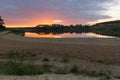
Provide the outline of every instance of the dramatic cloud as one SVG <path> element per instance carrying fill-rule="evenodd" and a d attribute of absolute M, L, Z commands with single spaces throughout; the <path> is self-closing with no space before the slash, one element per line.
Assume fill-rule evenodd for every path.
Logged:
<path fill-rule="evenodd" d="M 108 6 L 106 6 L 110 4 L 114 1 L 112 0 L 1 0 L 0 5 L 0 15 L 4 17 L 8 25 L 27 25 L 31 26 L 36 25 L 40 23 L 44 23 L 46 22 L 51 23 L 55 21 L 55 20 L 59 20 L 60 21 L 64 24 L 74 24 L 85 23 L 101 19 L 110 18 L 111 16 L 103 13 L 108 10 Z"/>

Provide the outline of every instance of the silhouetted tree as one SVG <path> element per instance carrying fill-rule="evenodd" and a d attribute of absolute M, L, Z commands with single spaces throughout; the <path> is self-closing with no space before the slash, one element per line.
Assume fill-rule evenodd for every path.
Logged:
<path fill-rule="evenodd" d="M 3 19 L 2 19 L 0 15 L 0 30 L 6 29 L 7 28 L 3 25 L 5 24 Z"/>

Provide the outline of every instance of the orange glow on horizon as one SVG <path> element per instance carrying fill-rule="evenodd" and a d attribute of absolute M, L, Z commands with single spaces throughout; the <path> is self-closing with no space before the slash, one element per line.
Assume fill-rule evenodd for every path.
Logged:
<path fill-rule="evenodd" d="M 28 23 L 23 22 L 25 23 L 19 22 L 13 23 L 9 23 L 5 22 L 8 24 L 5 24 L 5 26 L 10 27 L 34 27 L 41 24 L 44 25 L 59 24 L 56 22 L 55 24 L 54 20 L 45 19 L 47 20 L 44 19 L 42 20 L 37 19 L 39 20 L 35 20 L 30 22 L 28 20 Z M 61 24 L 62 24 L 62 23 L 61 22 Z M 63 23 L 63 25 L 64 25 L 64 24 Z"/>
<path fill-rule="evenodd" d="M 51 17 L 46 16 L 46 17 L 42 17 L 40 18 L 39 17 L 36 19 L 36 18 L 30 20 L 26 20 L 26 21 L 16 21 L 14 22 L 13 20 L 11 23 L 10 21 L 5 21 L 6 24 L 5 25 L 6 27 L 11 28 L 11 27 L 34 27 L 41 24 L 41 25 L 62 24 L 62 25 L 71 25 L 72 23 L 69 22 L 64 20 L 58 19 L 57 18 L 54 18 L 54 17 L 52 18 L 52 14 Z M 78 24 L 81 24 L 81 23 L 78 23 Z M 73 25 L 75 25 L 74 23 Z M 8 23 L 9 22 L 9 23 Z"/>
<path fill-rule="evenodd" d="M 58 17 L 55 17 L 58 15 L 48 14 L 43 14 L 42 16 L 38 15 L 32 16 L 28 18 L 24 19 L 12 20 L 7 20 L 7 17 L 5 20 L 5 25 L 8 27 L 34 27 L 38 25 L 43 24 L 43 25 L 46 24 L 48 25 L 53 24 L 58 24 L 67 25 L 71 25 L 72 23 L 68 21 L 70 20 L 65 20 Z"/>

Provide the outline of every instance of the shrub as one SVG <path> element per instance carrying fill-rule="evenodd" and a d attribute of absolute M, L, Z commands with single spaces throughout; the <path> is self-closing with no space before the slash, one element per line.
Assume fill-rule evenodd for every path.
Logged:
<path fill-rule="evenodd" d="M 69 62 L 69 59 L 66 59 L 66 58 L 62 60 L 62 62 L 66 62 L 64 63 Z"/>
<path fill-rule="evenodd" d="M 6 73 L 10 75 L 33 75 L 45 73 L 42 71 L 42 69 L 37 68 L 34 66 L 22 64 L 16 63 L 12 63 L 14 64 L 10 65 Z"/>
<path fill-rule="evenodd" d="M 50 61 L 49 58 L 44 58 L 43 61 L 47 61 L 46 62 Z"/>
<path fill-rule="evenodd" d="M 69 66 L 65 66 L 63 67 L 57 68 L 55 72 L 57 74 L 67 74 L 71 73 L 70 70 Z"/>
<path fill-rule="evenodd" d="M 23 64 L 23 61 L 26 56 L 28 56 L 28 51 L 27 53 L 24 51 L 19 51 L 15 50 L 17 51 L 11 51 L 7 53 L 7 55 L 9 59 L 7 65 L 6 67 L 5 65 L 6 71 L 5 71 L 3 67 L 2 67 L 1 71 L 3 68 L 4 72 L 4 73 L 12 75 L 33 75 L 45 73 L 44 72 L 46 68 L 47 71 L 49 69 L 49 65 L 46 64 L 46 67 L 44 64 L 45 69 L 44 69 L 39 67 L 39 68 L 34 65 L 31 65 Z"/>
<path fill-rule="evenodd" d="M 6 72 L 6 66 L 2 64 L 0 64 L 0 74 L 2 74 Z"/>
<path fill-rule="evenodd" d="M 44 72 L 51 72 L 51 70 L 50 69 L 54 66 L 49 64 L 50 63 L 45 63 L 42 65 L 42 70 L 43 68 Z"/>
<path fill-rule="evenodd" d="M 77 74 L 79 74 L 79 66 L 75 65 L 73 65 L 72 69 L 71 67 L 71 72 Z"/>
<path fill-rule="evenodd" d="M 104 59 L 100 58 L 95 61 L 99 63 L 104 63 Z"/>
<path fill-rule="evenodd" d="M 101 73 L 94 71 L 82 70 L 81 69 L 80 74 L 85 75 L 92 77 L 99 77 L 103 75 L 103 73 Z"/>
<path fill-rule="evenodd" d="M 25 58 L 26 54 L 24 51 L 19 51 L 15 50 L 17 51 L 11 51 L 7 53 L 8 59 L 9 57 L 9 62 L 14 63 L 23 63 L 23 59 Z"/>

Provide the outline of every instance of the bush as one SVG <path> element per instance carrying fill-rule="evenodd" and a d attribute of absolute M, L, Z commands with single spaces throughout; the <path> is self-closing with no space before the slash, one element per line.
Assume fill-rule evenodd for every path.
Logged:
<path fill-rule="evenodd" d="M 7 53 L 8 59 L 9 57 L 9 62 L 14 63 L 23 63 L 24 58 L 26 57 L 26 52 L 22 51 L 19 51 L 15 50 L 17 51 L 11 51 Z"/>
<path fill-rule="evenodd" d="M 24 51 L 19 51 L 15 50 L 17 51 L 11 51 L 8 53 L 7 54 L 9 61 L 8 59 L 7 66 L 5 66 L 6 69 L 4 69 L 4 68 L 5 67 L 0 67 L 2 71 L 2 69 L 5 71 L 3 73 L 11 75 L 33 75 L 40 74 L 44 73 L 44 72 L 43 68 L 40 68 L 39 66 L 39 68 L 34 65 L 28 65 L 23 63 L 24 58 L 27 56 L 28 56 L 28 51 L 27 53 Z"/>
<path fill-rule="evenodd" d="M 81 69 L 80 74 L 86 75 L 92 77 L 98 77 L 103 75 L 103 73 L 101 73 L 94 71 L 82 70 Z"/>
<path fill-rule="evenodd" d="M 45 58 L 42 60 L 48 62 L 49 60 L 49 58 Z"/>
<path fill-rule="evenodd" d="M 12 75 L 33 75 L 40 74 L 44 73 L 41 69 L 37 68 L 34 66 L 22 64 L 16 63 L 12 63 L 14 64 L 10 65 L 7 71 L 7 74 Z"/>
<path fill-rule="evenodd" d="M 64 63 L 69 62 L 69 59 L 66 59 L 66 58 L 62 60 L 62 62 L 66 62 Z"/>
<path fill-rule="evenodd" d="M 71 73 L 70 70 L 69 66 L 65 66 L 63 67 L 57 68 L 55 72 L 57 74 L 67 74 Z"/>
<path fill-rule="evenodd" d="M 71 67 L 71 72 L 77 74 L 79 74 L 79 66 L 75 65 L 73 65 L 72 69 Z"/>
<path fill-rule="evenodd" d="M 50 69 L 54 66 L 49 64 L 49 63 L 44 63 L 42 66 L 43 71 L 46 72 L 51 72 L 51 70 Z"/>
<path fill-rule="evenodd" d="M 0 64 L 0 74 L 4 74 L 3 73 L 5 74 L 6 70 L 6 66 L 2 64 Z"/>

